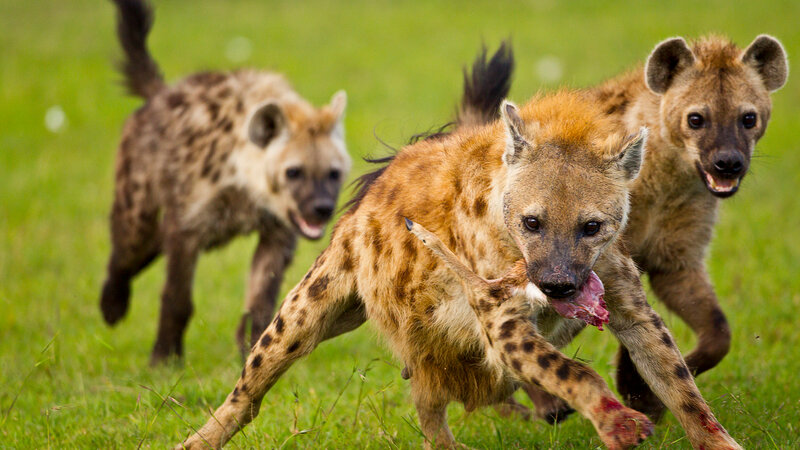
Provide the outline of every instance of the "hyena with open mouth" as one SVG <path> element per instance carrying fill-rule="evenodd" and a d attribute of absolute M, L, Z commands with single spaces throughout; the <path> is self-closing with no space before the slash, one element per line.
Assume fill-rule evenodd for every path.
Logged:
<path fill-rule="evenodd" d="M 364 194 L 336 224 L 331 242 L 298 285 L 288 295 L 277 316 L 251 351 L 236 386 L 206 424 L 182 444 L 189 448 L 220 447 L 258 414 L 264 395 L 293 362 L 312 351 L 322 341 L 354 329 L 370 319 L 385 336 L 396 354 L 411 369 L 411 390 L 427 444 L 451 448 L 457 445 L 447 423 L 446 408 L 451 401 L 462 402 L 467 410 L 504 401 L 522 383 L 533 383 L 562 398 L 591 421 L 604 443 L 612 449 L 633 446 L 650 433 L 651 425 L 644 415 L 620 405 L 604 381 L 593 369 L 562 354 L 547 338 L 557 340 L 560 318 L 581 317 L 581 307 L 593 312 L 586 320 L 601 320 L 626 345 L 639 372 L 682 424 L 692 444 L 700 448 L 740 448 L 717 421 L 703 398 L 661 318 L 648 306 L 635 264 L 616 239 L 627 222 L 629 188 L 642 164 L 646 131 L 625 137 L 616 121 L 606 116 L 598 104 L 573 91 L 537 98 L 520 109 L 506 102 L 501 109 L 504 119 L 485 126 L 459 126 L 452 134 L 406 146 L 365 188 Z M 491 280 L 508 273 L 534 284 L 550 298 L 546 306 L 554 328 L 540 332 L 531 319 L 532 301 L 515 295 L 492 316 L 477 317 L 474 307 L 482 308 L 478 292 L 407 231 L 407 217 L 437 234 L 474 275 Z M 581 294 L 596 289 L 597 277 L 605 284 L 605 304 Z M 487 301 L 486 311 L 497 306 Z"/>
<path fill-rule="evenodd" d="M 334 95 L 329 105 L 317 109 L 297 94 L 280 74 L 246 69 L 228 73 L 197 73 L 167 87 L 145 44 L 152 22 L 152 8 L 141 0 L 114 0 L 118 10 L 118 35 L 126 56 L 122 68 L 129 91 L 147 100 L 126 122 L 117 158 L 115 191 L 111 215 L 112 250 L 101 297 L 102 316 L 113 326 L 128 310 L 131 279 L 162 253 L 167 257 L 167 279 L 163 290 L 159 328 L 150 362 L 157 363 L 172 355 L 183 356 L 183 333 L 192 313 L 191 284 L 199 252 L 225 244 L 237 235 L 257 232 L 260 239 L 253 257 L 246 303 L 247 310 L 236 337 L 244 354 L 264 330 L 272 316 L 283 273 L 292 258 L 298 234 L 309 239 L 321 239 L 327 222 L 332 218 L 340 188 L 352 165 L 345 147 L 343 125 L 346 96 L 342 90 Z M 249 323 L 253 340 L 245 335 Z"/>
<path fill-rule="evenodd" d="M 735 195 L 748 171 L 756 144 L 765 134 L 772 110 L 770 94 L 785 85 L 789 73 L 786 53 L 778 40 L 768 35 L 759 35 L 744 49 L 724 37 L 710 36 L 688 42 L 681 38 L 671 38 L 657 45 L 643 67 L 584 91 L 585 95 L 600 103 L 608 117 L 617 121 L 630 133 L 646 125 L 652 132 L 648 144 L 649 150 L 640 175 L 632 187 L 630 220 L 622 238 L 638 267 L 647 274 L 654 293 L 673 312 L 689 325 L 697 336 L 697 345 L 685 356 L 690 372 L 696 376 L 716 366 L 729 351 L 731 339 L 730 327 L 718 301 L 704 262 L 712 236 L 720 200 Z M 664 414 L 664 405 L 643 380 L 632 363 L 627 347 L 623 345 L 618 355 L 617 386 L 627 404 L 657 420 Z M 560 401 L 529 385 L 526 390 L 536 404 L 539 416 L 563 418 L 568 411 Z"/>

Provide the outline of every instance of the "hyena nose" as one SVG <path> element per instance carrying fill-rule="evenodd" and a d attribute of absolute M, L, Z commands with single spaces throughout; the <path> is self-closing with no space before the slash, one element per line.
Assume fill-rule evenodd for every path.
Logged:
<path fill-rule="evenodd" d="M 565 282 L 554 282 L 552 283 L 543 283 L 539 285 L 539 287 L 543 293 L 549 297 L 558 299 L 565 298 L 572 296 L 576 292 L 576 288 L 573 283 Z"/>
<path fill-rule="evenodd" d="M 728 152 L 721 152 L 716 156 L 713 164 L 715 169 L 720 175 L 737 176 L 741 173 L 744 166 L 741 156 L 736 152 L 726 151 Z"/>
<path fill-rule="evenodd" d="M 334 205 L 326 203 L 324 204 L 318 204 L 313 207 L 314 213 L 318 220 L 323 221 L 327 221 L 332 217 L 334 210 Z"/>

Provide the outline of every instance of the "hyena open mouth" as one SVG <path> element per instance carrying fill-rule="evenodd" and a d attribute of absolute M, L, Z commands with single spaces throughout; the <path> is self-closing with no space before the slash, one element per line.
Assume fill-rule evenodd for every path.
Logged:
<path fill-rule="evenodd" d="M 712 194 L 720 198 L 730 197 L 737 192 L 742 177 L 741 176 L 733 178 L 722 178 L 717 176 L 711 175 L 708 171 L 704 170 L 700 164 L 696 162 L 696 168 L 700 177 L 704 181 L 707 188 Z"/>
<path fill-rule="evenodd" d="M 311 222 L 304 219 L 300 213 L 290 212 L 290 219 L 297 230 L 307 239 L 316 240 L 320 239 L 323 235 L 327 221 L 316 223 Z"/>

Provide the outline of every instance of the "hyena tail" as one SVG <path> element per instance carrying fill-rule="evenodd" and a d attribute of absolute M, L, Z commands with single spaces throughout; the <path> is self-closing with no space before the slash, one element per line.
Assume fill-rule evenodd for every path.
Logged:
<path fill-rule="evenodd" d="M 161 90 L 165 85 L 163 77 L 156 62 L 152 58 L 147 48 L 147 37 L 153 24 L 153 9 L 146 0 L 113 0 L 117 8 L 117 34 L 125 54 L 124 60 L 119 63 L 118 68 L 125 78 L 124 83 L 130 93 L 148 99 Z"/>
<path fill-rule="evenodd" d="M 464 88 L 456 119 L 434 130 L 412 135 L 408 144 L 413 144 L 419 141 L 443 138 L 451 133 L 453 129 L 463 126 L 476 126 L 490 123 L 499 118 L 500 106 L 509 94 L 514 64 L 513 51 L 509 42 L 504 41 L 492 57 L 487 62 L 487 54 L 485 46 L 474 61 L 471 74 L 464 68 Z M 394 155 L 376 159 L 364 158 L 368 162 L 381 165 L 375 169 L 366 173 L 353 182 L 356 194 L 343 206 L 343 210 L 352 210 L 357 207 L 375 181 L 379 178 L 394 159 Z"/>
<path fill-rule="evenodd" d="M 464 88 L 457 122 L 459 126 L 466 125 L 480 125 L 489 123 L 499 118 L 499 109 L 502 102 L 508 95 L 511 86 L 511 82 L 514 66 L 514 59 L 511 44 L 507 41 L 503 41 L 498 49 L 488 61 L 485 46 L 473 62 L 471 74 L 464 68 Z"/>

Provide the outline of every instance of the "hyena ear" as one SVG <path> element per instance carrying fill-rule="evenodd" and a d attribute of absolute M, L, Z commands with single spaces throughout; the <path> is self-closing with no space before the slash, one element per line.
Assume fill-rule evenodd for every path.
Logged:
<path fill-rule="evenodd" d="M 745 64 L 756 70 L 762 79 L 767 90 L 771 92 L 780 89 L 786 82 L 788 75 L 788 62 L 785 50 L 779 41 L 773 37 L 768 35 L 760 35 L 746 48 L 740 60 Z"/>
<path fill-rule="evenodd" d="M 523 151 L 531 145 L 523 138 L 522 131 L 524 124 L 518 113 L 518 108 L 510 101 L 504 100 L 500 108 L 501 116 L 506 128 L 506 148 L 503 156 L 503 160 L 508 166 L 512 165 L 518 161 Z"/>
<path fill-rule="evenodd" d="M 344 115 L 345 110 L 347 103 L 347 93 L 343 90 L 338 90 L 332 97 L 330 102 L 329 107 L 332 113 L 337 119 L 337 121 L 341 121 Z"/>
<path fill-rule="evenodd" d="M 618 155 L 616 159 L 617 166 L 622 170 L 627 181 L 632 181 L 637 177 L 644 161 L 645 149 L 649 131 L 646 127 L 642 127 L 637 135 L 627 139 L 623 149 Z"/>
<path fill-rule="evenodd" d="M 647 85 L 650 90 L 657 94 L 661 94 L 665 93 L 672 83 L 676 75 L 693 65 L 695 58 L 692 52 L 683 38 L 679 37 L 666 40 L 657 45 L 648 58 L 645 68 L 645 80 Z"/>
<path fill-rule="evenodd" d="M 285 117 L 280 107 L 274 103 L 270 102 L 264 104 L 257 108 L 251 116 L 248 128 L 248 136 L 251 142 L 259 147 L 264 148 L 279 134 L 285 125 Z"/>

